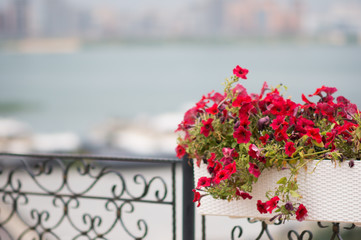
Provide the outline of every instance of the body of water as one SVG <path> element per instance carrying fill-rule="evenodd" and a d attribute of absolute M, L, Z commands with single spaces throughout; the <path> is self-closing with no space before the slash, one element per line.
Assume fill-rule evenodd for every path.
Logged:
<path fill-rule="evenodd" d="M 183 112 L 185 105 L 199 100 L 201 96 L 213 90 L 222 91 L 224 79 L 232 74 L 232 69 L 237 65 L 250 69 L 248 80 L 241 81 L 250 92 L 259 92 L 264 80 L 273 86 L 283 82 L 288 88 L 288 94 L 298 102 L 302 93 L 309 94 L 322 85 L 337 87 L 340 91 L 335 95 L 343 95 L 361 107 L 360 89 L 361 85 L 361 46 L 344 46 L 293 44 L 178 44 L 127 45 L 112 45 L 86 46 L 77 52 L 64 54 L 26 54 L 0 51 L 0 103 L 5 104 L 25 105 L 17 111 L 7 111 L 0 113 L 2 117 L 12 117 L 28 123 L 35 132 L 52 132 L 69 131 L 84 134 L 94 126 L 111 117 L 132 119 L 138 116 L 152 116 L 169 112 Z"/>

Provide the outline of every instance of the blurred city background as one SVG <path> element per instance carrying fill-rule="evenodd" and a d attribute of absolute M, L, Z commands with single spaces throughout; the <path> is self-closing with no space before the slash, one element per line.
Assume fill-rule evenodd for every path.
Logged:
<path fill-rule="evenodd" d="M 265 80 L 273 87 L 281 83 L 289 87 L 287 94 L 298 102 L 302 93 L 310 94 L 323 85 L 339 88 L 339 93 L 360 106 L 361 68 L 361 0 L 193 0 L 176 1 L 154 0 L 123 1 L 113 0 L 0 0 L 0 151 L 21 152 L 81 152 L 157 156 L 174 156 L 176 137 L 174 130 L 188 107 L 212 90 L 221 91 L 223 80 L 231 75 L 233 67 L 240 65 L 250 70 L 249 79 L 241 83 L 251 92 L 258 92 Z"/>

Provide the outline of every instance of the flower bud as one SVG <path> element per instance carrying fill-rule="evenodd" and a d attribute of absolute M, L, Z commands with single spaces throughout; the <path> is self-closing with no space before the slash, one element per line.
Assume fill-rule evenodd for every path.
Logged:
<path fill-rule="evenodd" d="M 261 132 L 268 124 L 269 126 L 270 120 L 270 119 L 267 115 L 266 117 L 264 117 L 258 120 L 258 128 Z"/>
<path fill-rule="evenodd" d="M 287 202 L 285 205 L 286 210 L 291 211 L 295 210 L 294 209 L 293 204 L 291 202 Z"/>
<path fill-rule="evenodd" d="M 238 129 L 238 128 L 240 125 L 240 121 L 237 121 L 234 126 L 234 130 Z"/>
<path fill-rule="evenodd" d="M 354 160 L 350 160 L 349 162 L 349 166 L 350 168 L 354 167 Z"/>

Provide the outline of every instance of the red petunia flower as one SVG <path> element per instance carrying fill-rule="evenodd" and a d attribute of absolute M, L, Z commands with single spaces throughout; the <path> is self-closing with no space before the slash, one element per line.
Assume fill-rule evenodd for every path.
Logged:
<path fill-rule="evenodd" d="M 245 128 L 246 129 L 247 129 L 250 123 L 248 116 L 248 114 L 246 115 L 241 115 L 239 121 L 239 126 L 241 126 Z"/>
<path fill-rule="evenodd" d="M 248 170 L 250 174 L 251 173 L 253 175 L 257 178 L 259 177 L 261 173 L 257 165 L 252 163 L 249 163 L 250 166 Z"/>
<path fill-rule="evenodd" d="M 272 213 L 272 212 L 277 206 L 279 200 L 280 200 L 278 196 L 276 196 L 274 197 L 268 201 L 266 203 L 268 212 L 271 213 Z"/>
<path fill-rule="evenodd" d="M 247 75 L 249 71 L 248 69 L 242 68 L 238 65 L 233 69 L 233 74 L 234 74 L 238 77 L 243 79 L 247 79 L 246 75 Z"/>
<path fill-rule="evenodd" d="M 214 161 L 216 157 L 215 153 L 211 153 L 211 157 L 206 161 L 208 161 L 208 165 L 209 167 L 213 167 L 215 165 L 215 161 Z"/>
<path fill-rule="evenodd" d="M 262 99 L 263 95 L 264 95 L 265 91 L 270 89 L 267 83 L 268 82 L 264 82 L 263 84 L 259 98 Z"/>
<path fill-rule="evenodd" d="M 227 170 L 223 169 L 224 170 L 221 170 L 217 173 L 215 178 L 214 181 L 217 185 L 218 184 L 223 180 L 225 180 L 229 178 L 230 176 L 229 172 Z"/>
<path fill-rule="evenodd" d="M 262 162 L 262 163 L 266 164 L 266 158 L 264 156 L 260 156 L 259 158 L 258 156 L 258 161 Z"/>
<path fill-rule="evenodd" d="M 244 199 L 252 199 L 253 197 L 248 193 L 241 190 L 237 187 L 236 188 L 236 195 L 237 195 L 243 198 Z"/>
<path fill-rule="evenodd" d="M 213 174 L 216 175 L 222 168 L 223 167 L 222 164 L 221 164 L 218 162 L 216 162 L 215 166 L 214 164 Z"/>
<path fill-rule="evenodd" d="M 207 121 L 203 120 L 202 121 L 203 127 L 201 127 L 200 133 L 204 135 L 206 137 L 208 137 L 211 131 L 214 131 L 212 124 L 213 120 L 214 119 L 210 118 Z"/>
<path fill-rule="evenodd" d="M 248 155 L 254 159 L 258 159 L 258 158 L 260 155 L 260 151 L 255 144 L 251 144 L 249 147 Z"/>
<path fill-rule="evenodd" d="M 321 91 L 322 92 L 326 93 L 327 96 L 329 96 L 336 92 L 337 90 L 336 88 L 332 87 L 321 86 L 323 87 L 316 89 L 315 93 L 314 94 L 310 94 L 309 97 L 317 95 L 321 97 L 322 97 Z"/>
<path fill-rule="evenodd" d="M 238 140 L 237 141 L 238 144 L 244 143 L 248 143 L 250 140 L 252 133 L 244 128 L 244 127 L 241 126 L 237 128 L 235 132 L 234 130 L 233 137 Z"/>
<path fill-rule="evenodd" d="M 251 102 L 247 103 L 244 103 L 240 109 L 239 108 L 239 112 L 240 118 L 245 118 L 249 116 L 251 112 L 255 110 L 255 108 Z"/>
<path fill-rule="evenodd" d="M 235 149 L 234 148 L 230 149 L 232 148 L 223 148 L 222 151 L 224 156 L 220 161 L 226 166 L 233 162 L 234 162 L 234 160 L 232 156 L 232 154 Z"/>
<path fill-rule="evenodd" d="M 235 107 L 240 107 L 244 104 L 249 103 L 252 101 L 251 97 L 247 96 L 249 95 L 242 96 L 244 95 L 238 95 L 238 97 L 232 102 L 232 106 Z"/>
<path fill-rule="evenodd" d="M 176 151 L 177 157 L 181 159 L 186 153 L 186 151 L 184 147 L 180 145 L 179 144 L 176 148 Z"/>
<path fill-rule="evenodd" d="M 235 151 L 233 151 L 231 157 L 234 158 L 238 158 L 239 157 L 239 153 Z"/>
<path fill-rule="evenodd" d="M 331 146 L 331 150 L 334 150 L 335 149 L 335 145 L 334 141 L 338 131 L 336 129 L 332 129 L 331 132 L 327 132 L 326 135 L 327 135 L 325 147 L 328 148 L 329 146 L 330 144 Z"/>
<path fill-rule="evenodd" d="M 190 109 L 184 114 L 184 120 L 183 120 L 185 125 L 191 125 L 195 124 L 195 120 L 197 119 L 197 114 L 200 112 L 199 107 L 194 107 Z"/>
<path fill-rule="evenodd" d="M 194 197 L 193 202 L 198 202 L 197 208 L 198 207 L 200 206 L 200 202 L 201 196 L 199 192 L 198 193 L 195 189 L 191 190 L 194 192 Z"/>
<path fill-rule="evenodd" d="M 267 213 L 267 206 L 266 202 L 264 203 L 260 200 L 258 200 L 257 203 L 257 208 L 258 210 L 261 214 L 266 213 Z"/>
<path fill-rule="evenodd" d="M 294 143 L 292 142 L 287 142 L 285 145 L 285 150 L 286 156 L 287 154 L 290 158 L 292 155 L 296 150 L 295 146 L 294 148 Z"/>
<path fill-rule="evenodd" d="M 233 148 L 223 148 L 222 150 L 223 156 L 229 158 L 227 157 L 232 157 L 232 155 L 235 149 Z"/>
<path fill-rule="evenodd" d="M 285 117 L 283 116 L 277 116 L 277 118 L 273 120 L 271 124 L 269 125 L 271 126 L 273 130 L 277 130 L 278 129 L 282 126 L 288 123 L 286 122 L 285 121 Z"/>
<path fill-rule="evenodd" d="M 307 212 L 308 212 L 306 208 L 303 204 L 300 204 L 300 205 L 296 212 L 296 218 L 298 221 L 302 221 L 308 216 Z"/>
<path fill-rule="evenodd" d="M 228 171 L 230 175 L 231 175 L 236 172 L 237 168 L 236 170 L 236 162 L 233 162 L 231 163 L 227 165 L 226 165 L 224 169 Z"/>
<path fill-rule="evenodd" d="M 242 84 L 237 84 L 233 89 L 232 91 L 235 96 L 248 96 L 248 94 L 246 88 L 241 85 Z"/>
<path fill-rule="evenodd" d="M 203 187 L 207 187 L 210 186 L 211 182 L 211 179 L 207 177 L 201 177 L 198 179 L 197 188 L 198 189 L 199 189 Z"/>
<path fill-rule="evenodd" d="M 207 109 L 206 108 L 206 112 L 210 114 L 215 115 L 219 112 L 218 108 L 218 104 L 214 103 L 213 106 Z"/>
<path fill-rule="evenodd" d="M 314 107 L 315 105 L 316 104 L 308 100 L 306 96 L 303 94 L 302 95 L 302 99 L 306 104 L 307 105 L 311 105 L 309 106 Z"/>
<path fill-rule="evenodd" d="M 308 128 L 307 131 L 307 136 L 308 136 L 314 140 L 318 143 L 321 143 L 322 142 L 322 138 L 319 132 L 320 132 L 320 129 L 318 128 Z"/>
<path fill-rule="evenodd" d="M 211 97 L 210 98 L 212 101 L 218 104 L 223 101 L 226 96 L 226 94 L 221 95 L 223 94 L 217 92 L 215 92 L 217 93 L 213 93 L 215 94 Z"/>
<path fill-rule="evenodd" d="M 270 135 L 266 134 L 263 136 L 259 137 L 259 140 L 263 143 L 261 144 L 266 145 L 268 138 L 269 140 L 269 136 Z"/>
<path fill-rule="evenodd" d="M 285 140 L 289 139 L 289 135 L 288 137 L 286 130 L 287 132 L 287 127 L 282 128 L 284 129 L 277 129 L 275 132 L 275 140 L 280 142 L 283 141 L 287 141 Z"/>

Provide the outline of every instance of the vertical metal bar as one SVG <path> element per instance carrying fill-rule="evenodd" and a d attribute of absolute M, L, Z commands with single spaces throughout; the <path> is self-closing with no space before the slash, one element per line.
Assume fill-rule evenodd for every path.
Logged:
<path fill-rule="evenodd" d="M 176 240 L 176 176 L 175 178 L 176 172 L 176 163 L 172 163 L 172 218 L 173 236 L 173 240 Z"/>
<path fill-rule="evenodd" d="M 182 162 L 183 182 L 183 240 L 194 240 L 195 238 L 194 233 L 195 235 L 195 218 L 193 198 L 193 194 L 192 189 L 194 188 L 194 184 L 193 169 L 188 163 L 192 163 L 192 161 L 186 157 L 184 157 Z"/>
<path fill-rule="evenodd" d="M 202 215 L 202 240 L 206 240 L 206 219 L 204 215 Z"/>

